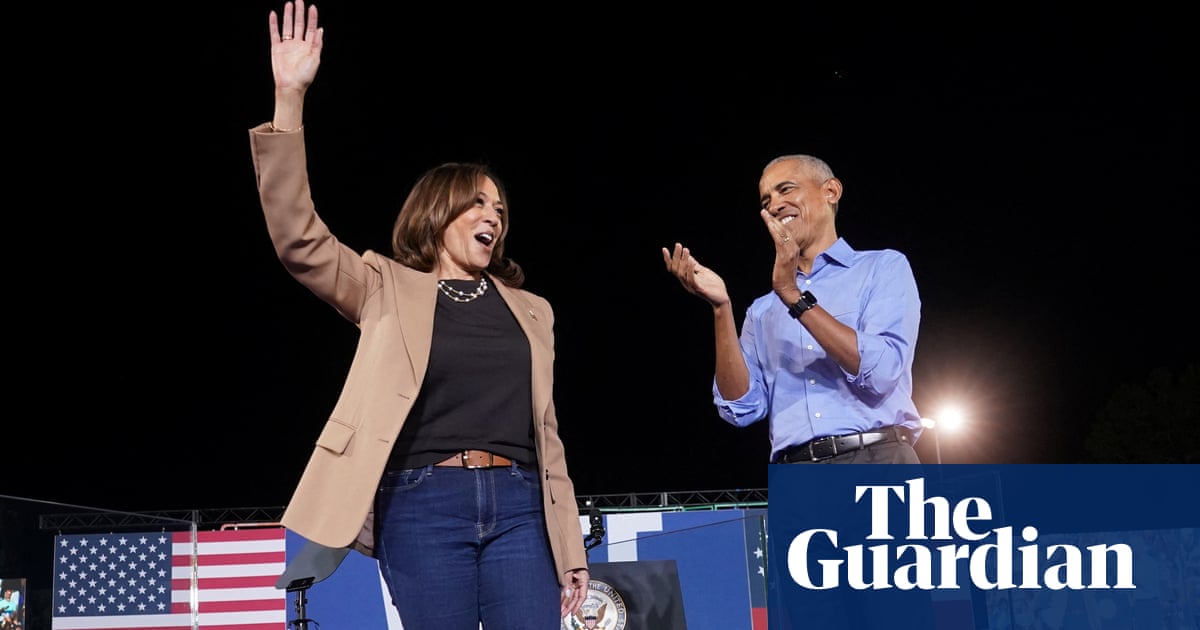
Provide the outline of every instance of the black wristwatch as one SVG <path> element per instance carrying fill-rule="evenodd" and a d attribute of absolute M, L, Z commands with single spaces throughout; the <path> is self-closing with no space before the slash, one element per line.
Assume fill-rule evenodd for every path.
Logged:
<path fill-rule="evenodd" d="M 817 300 L 811 292 L 807 291 L 802 293 L 799 301 L 789 306 L 788 309 L 790 313 L 794 318 L 799 319 L 802 314 L 813 307 L 817 304 Z"/>

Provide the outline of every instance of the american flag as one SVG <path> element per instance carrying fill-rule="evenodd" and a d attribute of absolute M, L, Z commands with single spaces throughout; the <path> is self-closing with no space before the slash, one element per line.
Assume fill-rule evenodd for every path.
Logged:
<path fill-rule="evenodd" d="M 767 528 L 766 524 L 767 510 L 748 510 L 743 521 L 743 526 L 746 544 L 746 561 L 750 598 L 752 630 L 767 630 L 767 610 L 766 543 Z"/>
<path fill-rule="evenodd" d="M 198 628 L 222 630 L 286 630 L 287 591 L 274 587 L 286 564 L 286 529 L 278 527 L 196 532 L 197 543 L 193 545 L 191 531 L 65 535 L 55 536 L 51 628 L 55 630 L 161 630 L 177 628 Z"/>

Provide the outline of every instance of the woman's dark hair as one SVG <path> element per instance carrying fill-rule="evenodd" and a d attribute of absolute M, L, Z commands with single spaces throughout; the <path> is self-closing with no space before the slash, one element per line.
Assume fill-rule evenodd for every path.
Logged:
<path fill-rule="evenodd" d="M 487 273 L 509 286 L 518 288 L 524 283 L 524 272 L 518 264 L 504 256 L 504 243 L 509 230 L 511 214 L 504 186 L 492 170 L 484 164 L 451 162 L 429 169 L 417 180 L 405 201 L 394 223 L 392 243 L 393 258 L 401 264 L 425 272 L 432 271 L 436 265 L 445 230 L 452 221 L 475 204 L 484 178 L 491 179 L 497 188 L 505 211 L 500 231 L 494 243 Z"/>

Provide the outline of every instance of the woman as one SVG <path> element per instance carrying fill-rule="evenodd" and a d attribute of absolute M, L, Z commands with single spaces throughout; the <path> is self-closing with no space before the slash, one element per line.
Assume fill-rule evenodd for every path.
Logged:
<path fill-rule="evenodd" d="M 298 0 L 284 4 L 282 23 L 270 12 L 271 59 L 275 86 L 274 119 L 250 129 L 252 156 L 269 233 L 282 264 L 300 282 L 359 328 L 360 338 L 344 386 L 283 517 L 283 524 L 312 542 L 333 548 L 350 547 L 376 558 L 405 630 L 448 630 L 560 628 L 562 617 L 577 611 L 586 597 L 589 575 L 573 485 L 568 475 L 553 402 L 553 312 L 547 300 L 521 289 L 523 270 L 504 255 L 506 196 L 498 178 L 484 165 L 449 163 L 430 169 L 414 185 L 395 220 L 391 258 L 369 250 L 360 254 L 338 241 L 317 215 L 309 191 L 302 119 L 304 97 L 319 67 L 323 38 L 315 7 Z"/>

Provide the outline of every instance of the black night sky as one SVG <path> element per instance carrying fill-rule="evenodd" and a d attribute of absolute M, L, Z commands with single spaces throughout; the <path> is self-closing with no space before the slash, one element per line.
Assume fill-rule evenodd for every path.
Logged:
<path fill-rule="evenodd" d="M 838 230 L 856 248 L 895 248 L 910 256 L 924 305 L 914 378 L 918 408 L 932 416 L 947 400 L 961 403 L 970 423 L 961 434 L 941 438 L 942 459 L 954 463 L 1071 463 L 1088 461 L 1083 442 L 1097 413 L 1122 385 L 1142 383 L 1156 367 L 1178 373 L 1197 359 L 1194 293 L 1197 50 L 1181 9 L 1088 5 L 1086 12 L 1003 4 L 946 8 L 863 5 L 708 11 L 695 4 L 674 15 L 626 7 L 580 7 L 579 14 L 509 14 L 499 8 L 319 5 L 327 43 L 304 118 L 317 209 L 342 240 L 357 248 L 387 251 L 392 221 L 411 183 L 427 168 L 451 159 L 489 161 L 509 188 L 512 231 L 506 251 L 527 271 L 526 287 L 550 300 L 557 319 L 557 409 L 578 494 L 766 488 L 766 422 L 743 430 L 724 424 L 711 404 L 712 347 L 710 310 L 665 272 L 659 248 L 681 242 L 725 277 L 739 312 L 768 289 L 773 250 L 757 213 L 757 174 L 771 156 L 802 151 L 826 158 L 845 185 Z M 4 495 L 105 509 L 139 511 L 285 505 L 349 365 L 357 330 L 293 280 L 274 257 L 258 204 L 246 130 L 273 114 L 266 14 L 283 4 L 256 0 L 136 9 L 93 4 L 12 19 L 8 36 L 25 35 L 9 58 L 6 137 L 10 264 Z M 935 445 L 924 439 L 917 450 L 932 463 Z M 5 509 L 26 509 L 23 501 L 0 500 Z"/>

